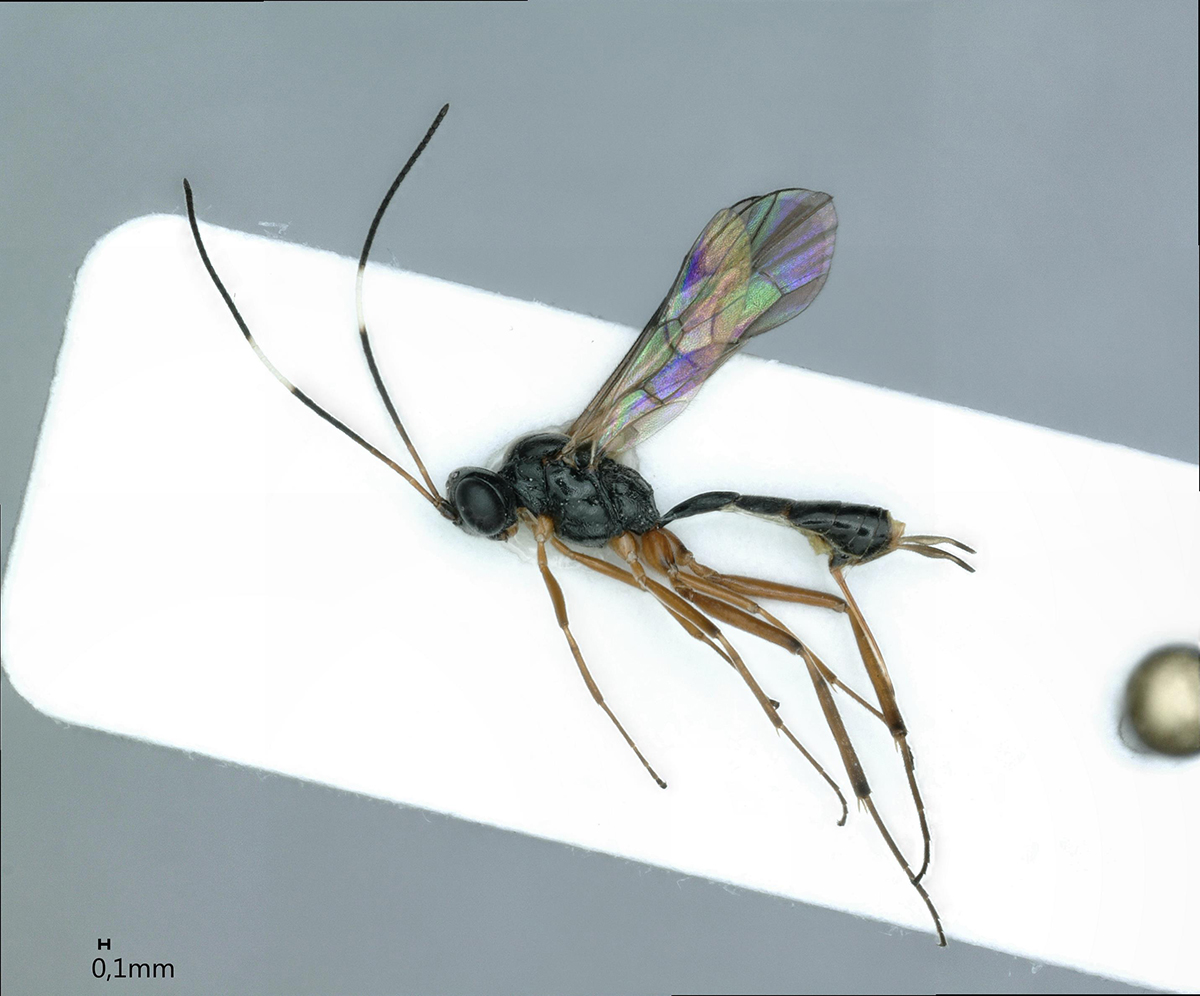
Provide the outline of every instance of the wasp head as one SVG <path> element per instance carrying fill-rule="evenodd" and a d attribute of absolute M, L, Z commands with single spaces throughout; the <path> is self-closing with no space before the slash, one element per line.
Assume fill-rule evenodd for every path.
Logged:
<path fill-rule="evenodd" d="M 457 523 L 468 534 L 497 539 L 507 539 L 517 521 L 518 495 L 510 483 L 495 472 L 477 467 L 466 467 L 454 471 L 448 479 L 446 487 L 447 499 L 454 509 Z"/>

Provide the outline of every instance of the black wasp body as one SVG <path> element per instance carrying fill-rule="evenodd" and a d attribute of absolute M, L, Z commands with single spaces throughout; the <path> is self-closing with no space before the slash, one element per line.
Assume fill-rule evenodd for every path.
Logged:
<path fill-rule="evenodd" d="M 604 456 L 593 466 L 564 454 L 569 438 L 566 434 L 547 432 L 522 437 L 512 444 L 496 472 L 471 466 L 451 473 L 446 486 L 447 499 L 458 512 L 458 524 L 469 533 L 503 540 L 514 534 L 521 510 L 551 519 L 557 537 L 585 546 L 602 547 L 626 532 L 641 537 L 676 520 L 715 511 L 736 510 L 785 522 L 805 534 L 819 553 L 827 553 L 833 566 L 865 562 L 889 552 L 903 534 L 903 524 L 896 524 L 888 510 L 876 506 L 830 501 L 799 501 L 725 491 L 703 493 L 680 503 L 663 516 L 658 512 L 651 485 L 634 468 Z"/>
<path fill-rule="evenodd" d="M 566 432 L 540 432 L 516 440 L 495 470 L 467 466 L 450 475 L 443 495 L 436 487 L 402 423 L 374 358 L 362 303 L 363 278 L 376 231 L 390 201 L 444 117 L 446 105 L 393 182 L 371 223 L 358 266 L 356 294 L 360 343 L 377 390 L 420 475 L 419 479 L 297 388 L 265 357 L 213 266 L 202 241 L 189 184 L 184 181 L 189 223 L 200 258 L 247 342 L 271 373 L 302 403 L 404 479 L 444 517 L 472 535 L 506 541 L 525 526 L 535 535 L 538 567 L 562 631 L 588 691 L 657 784 L 667 787 L 603 698 L 569 625 L 565 596 L 550 567 L 547 549 L 654 598 L 684 631 L 720 656 L 746 685 L 773 726 L 803 755 L 836 794 L 844 824 L 849 807 L 838 785 L 789 728 L 720 625 L 740 629 L 797 655 L 809 676 L 853 791 L 931 914 L 941 943 L 946 943 L 937 912 L 921 881 L 929 865 L 931 839 L 904 723 L 882 653 L 846 583 L 843 570 L 902 549 L 972 567 L 938 544 L 970 549 L 945 536 L 909 535 L 885 508 L 852 502 L 796 499 L 712 491 L 687 499 L 662 516 L 650 485 L 638 472 L 616 458 L 678 416 L 705 381 L 751 337 L 774 329 L 807 308 L 824 284 L 832 261 L 837 220 L 830 195 L 794 187 L 740 201 L 715 215 L 687 253 L 671 290 L 621 362 Z M 825 557 L 840 595 L 752 577 L 724 574 L 699 562 L 667 526 L 676 520 L 723 510 L 738 510 L 772 519 L 800 532 Z M 900 752 L 922 835 L 923 860 L 915 874 L 873 803 L 870 786 L 833 697 L 836 689 L 887 726 Z M 806 604 L 846 615 L 876 702 L 854 691 L 779 619 L 761 605 L 764 600 Z"/>
<path fill-rule="evenodd" d="M 462 529 L 476 535 L 505 540 L 515 531 L 520 511 L 551 518 L 557 536 L 584 546 L 600 547 L 627 532 L 641 536 L 659 525 L 660 518 L 649 483 L 635 469 L 605 456 L 593 465 L 563 455 L 570 437 L 564 434 L 547 432 L 526 436 L 513 443 L 496 472 L 471 466 L 453 472 L 446 483 L 447 499 L 455 506 Z"/>

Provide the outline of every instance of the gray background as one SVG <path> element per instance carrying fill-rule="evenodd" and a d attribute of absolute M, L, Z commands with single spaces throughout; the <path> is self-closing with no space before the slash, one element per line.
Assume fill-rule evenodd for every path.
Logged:
<path fill-rule="evenodd" d="M 458 5 L 451 7 L 0 8 L 0 349 L 0 483 L 5 557 L 31 460 L 76 268 L 98 236 L 140 213 L 182 211 L 179 177 L 190 176 L 206 221 L 252 231 L 261 220 L 289 224 L 285 238 L 355 255 L 381 190 L 443 100 L 455 107 L 380 238 L 380 257 L 426 273 L 639 326 L 656 306 L 686 247 L 715 209 L 750 194 L 797 183 L 833 191 L 839 203 L 841 251 L 816 324 L 756 340 L 759 354 L 1193 461 L 1197 459 L 1196 146 L 1196 6 L 1183 3 Z M 3 986 L 5 994 L 91 992 L 96 936 L 113 937 L 113 955 L 175 963 L 176 982 L 141 985 L 188 993 L 646 993 L 676 991 L 1119 990 L 1117 985 L 959 944 L 939 952 L 928 937 L 748 893 L 61 724 L 35 712 L 3 684 Z"/>

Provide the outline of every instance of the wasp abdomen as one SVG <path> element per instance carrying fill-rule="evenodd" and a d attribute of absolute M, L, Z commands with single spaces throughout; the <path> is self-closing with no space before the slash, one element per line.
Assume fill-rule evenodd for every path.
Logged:
<path fill-rule="evenodd" d="M 889 512 L 881 507 L 832 501 L 801 501 L 767 496 L 743 495 L 733 492 L 708 492 L 690 498 L 671 509 L 661 520 L 662 526 L 678 519 L 719 510 L 738 510 L 769 518 L 777 518 L 798 529 L 828 549 L 833 566 L 872 559 L 887 551 L 893 543 L 896 526 Z"/>
<path fill-rule="evenodd" d="M 831 559 L 835 566 L 844 563 L 866 561 L 887 551 L 893 540 L 893 521 L 889 511 L 880 507 L 828 501 L 789 502 L 785 516 L 789 523 L 808 534 L 819 537 L 831 548 Z"/>

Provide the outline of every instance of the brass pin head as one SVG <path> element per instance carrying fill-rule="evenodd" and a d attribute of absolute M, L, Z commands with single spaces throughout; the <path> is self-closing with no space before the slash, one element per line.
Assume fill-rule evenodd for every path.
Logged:
<path fill-rule="evenodd" d="M 1200 648 L 1186 645 L 1173 645 L 1161 648 L 1148 655 L 1132 673 L 1126 690 L 1125 717 L 1143 746 L 1154 752 L 1180 757 L 1200 753 Z"/>

